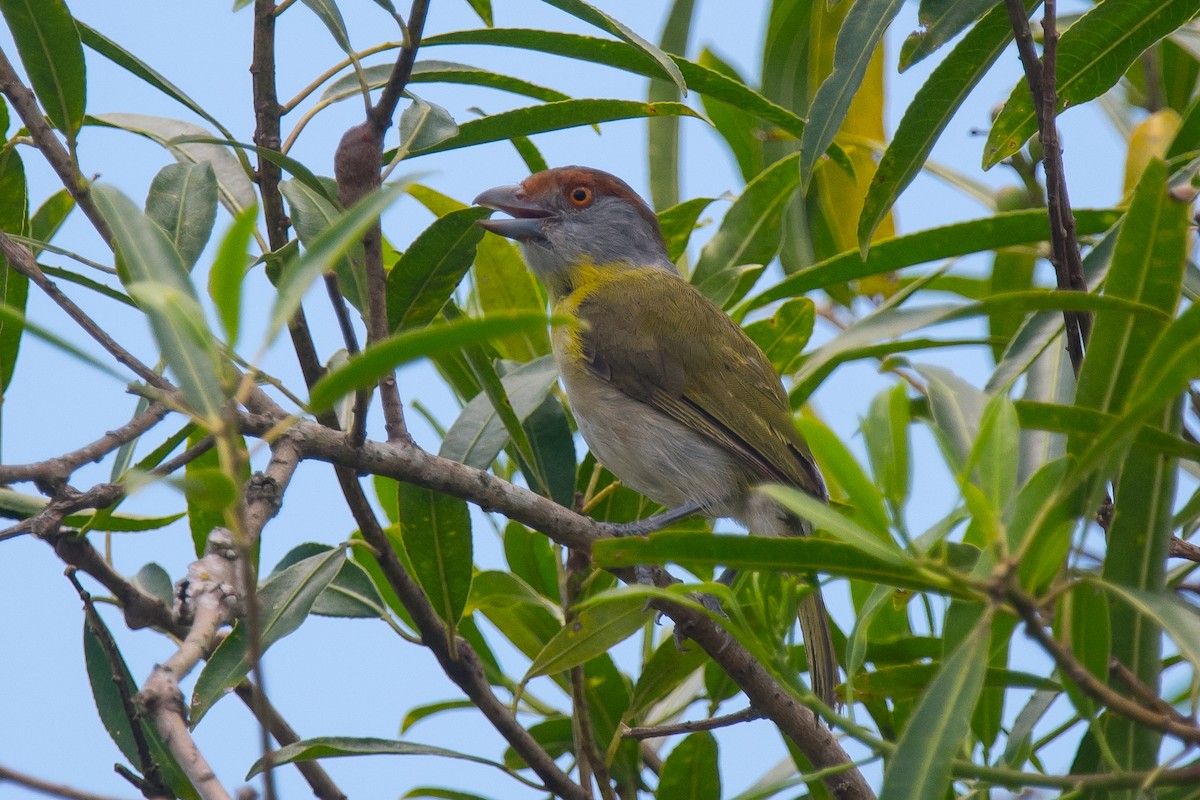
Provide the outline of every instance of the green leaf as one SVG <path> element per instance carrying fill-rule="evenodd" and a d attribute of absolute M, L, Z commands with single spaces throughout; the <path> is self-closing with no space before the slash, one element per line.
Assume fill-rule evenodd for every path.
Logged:
<path fill-rule="evenodd" d="M 138 685 L 119 650 L 112 659 L 101 643 L 100 635 L 113 639 L 98 614 L 90 618 L 103 629 L 98 634 L 89 622 L 85 622 L 83 632 L 83 651 L 88 678 L 97 712 L 104 727 L 125 758 L 133 764 L 140 764 L 140 759 L 132 725 L 121 697 L 118 679 L 128 690 L 132 698 L 138 691 Z M 196 800 L 199 796 L 155 728 L 148 720 L 139 719 L 138 723 L 153 760 L 166 784 L 177 796 L 186 800 Z"/>
<path fill-rule="evenodd" d="M 415 63 L 409 83 L 451 83 L 486 87 L 507 91 L 547 102 L 569 99 L 569 95 L 518 78 L 455 62 L 427 59 Z M 320 102 L 332 102 L 361 95 L 362 89 L 358 74 L 351 72 L 330 83 L 320 96 Z M 389 63 L 365 67 L 362 72 L 367 85 L 372 88 L 379 88 L 385 85 L 391 76 L 393 65 Z"/>
<path fill-rule="evenodd" d="M 933 261 L 1004 247 L 1048 241 L 1049 229 L 1044 210 L 1033 209 L 997 214 L 993 216 L 931 229 L 874 243 L 865 261 L 857 249 L 846 251 L 795 273 L 780 283 L 744 302 L 734 314 L 738 317 L 774 301 L 801 295 L 814 289 Z M 1077 234 L 1085 236 L 1104 232 L 1116 222 L 1121 212 L 1114 210 L 1082 210 L 1076 209 Z"/>
<path fill-rule="evenodd" d="M 673 637 L 667 637 L 655 650 L 641 671 L 636 683 L 627 713 L 628 718 L 641 720 L 641 715 L 667 696 L 709 660 L 707 654 L 699 647 L 680 649 L 676 644 Z"/>
<path fill-rule="evenodd" d="M 205 162 L 200 164 L 178 163 L 166 166 L 156 175 L 151 184 L 145 205 L 146 215 L 164 231 L 189 272 L 194 266 L 210 237 L 217 210 L 217 182 L 210 163 Z"/>
<path fill-rule="evenodd" d="M 880 540 L 889 542 L 889 523 L 882 493 L 863 469 L 848 447 L 843 444 L 832 430 L 817 419 L 806 417 L 797 420 L 797 426 L 805 440 L 815 453 L 819 453 L 822 472 L 831 478 L 833 483 L 841 487 L 852 501 L 854 518 L 860 522 Z"/>
<path fill-rule="evenodd" d="M 455 44 L 483 44 L 527 49 L 605 65 L 653 78 L 662 77 L 657 64 L 637 49 L 621 42 L 560 32 L 523 29 L 478 29 L 429 36 L 423 40 L 422 47 Z M 743 83 L 717 71 L 676 56 L 669 56 L 684 76 L 689 89 L 720 100 L 770 122 L 797 139 L 804 129 L 804 121 L 796 114 L 769 100 Z"/>
<path fill-rule="evenodd" d="M 889 503 L 896 507 L 902 507 L 909 494 L 911 463 L 908 429 L 911 418 L 910 403 L 905 385 L 898 382 L 892 389 L 879 393 L 872 401 L 868 415 L 860 424 L 875 479 Z"/>
<path fill-rule="evenodd" d="M 311 613 L 320 616 L 351 618 L 381 618 L 387 615 L 383 600 L 366 571 L 353 561 L 346 558 L 337 574 L 313 604 Z M 326 553 L 336 548 L 316 543 L 305 543 L 294 548 L 286 554 L 274 568 L 272 574 L 277 573 L 309 557 Z"/>
<path fill-rule="evenodd" d="M 496 571 L 480 571 L 473 579 L 467 612 L 479 611 L 525 656 L 531 659 L 561 630 L 561 610 L 541 596 L 525 583 L 511 573 Z"/>
<path fill-rule="evenodd" d="M 452 295 L 474 260 L 477 246 L 484 234 L 484 229 L 475 223 L 491 214 L 489 209 L 474 207 L 453 211 L 441 216 L 421 232 L 389 272 L 386 288 L 389 330 L 395 332 L 427 325 L 434 320 L 445 303 Z"/>
<path fill-rule="evenodd" d="M 480 392 L 463 410 L 447 432 L 439 450 L 439 455 L 481 469 L 487 469 L 509 441 L 508 431 L 486 393 Z M 558 380 L 558 369 L 552 357 L 546 356 L 520 366 L 500 379 L 515 418 L 522 423 L 543 403 Z"/>
<path fill-rule="evenodd" d="M 345 53 L 353 55 L 354 50 L 351 44 L 342 14 L 334 0 L 301 0 L 304 4 L 312 10 L 326 27 L 336 43 Z"/>
<path fill-rule="evenodd" d="M 1003 4 L 996 5 L 990 0 L 969 0 L 954 4 L 925 31 L 921 47 L 928 47 L 942 36 L 953 37 L 960 14 L 976 14 L 985 6 L 994 6 L 987 14 L 937 66 L 913 96 L 881 160 L 869 187 L 858 224 L 859 247 L 866 251 L 876 230 L 900 194 L 920 171 L 941 134 L 962 103 L 1007 47 L 1013 36 L 1008 14 Z M 1033 6 L 1042 0 L 1026 0 L 1026 6 Z M 904 54 L 902 50 L 901 61 L 903 69 Z"/>
<path fill-rule="evenodd" d="M 678 118 L 666 118 L 648 121 L 648 159 L 652 207 L 663 209 L 676 205 L 679 201 L 679 169 L 680 147 Z M 674 0 L 665 22 L 659 46 L 661 52 L 685 55 L 691 30 L 696 0 Z M 681 86 L 657 79 L 651 79 L 647 92 L 647 102 L 671 101 L 679 99 Z"/>
<path fill-rule="evenodd" d="M 246 166 L 230 153 L 225 146 L 212 144 L 213 137 L 210 131 L 195 124 L 173 119 L 147 115 L 114 112 L 89 116 L 97 122 L 141 135 L 165 147 L 177 161 L 197 164 L 209 161 L 216 175 L 221 201 L 231 212 L 236 214 L 257 202 L 256 193 Z"/>
<path fill-rule="evenodd" d="M 1118 424 L 1118 416 L 1078 406 L 1018 400 L 1015 406 L 1022 429 L 1033 429 L 1068 434 L 1085 441 L 1094 438 L 1114 424 Z M 1135 441 L 1139 445 L 1161 454 L 1200 462 L 1200 446 L 1162 429 L 1144 424 L 1138 432 Z"/>
<path fill-rule="evenodd" d="M 533 531 L 518 523 L 509 520 L 505 528 L 503 538 L 505 558 L 510 570 L 541 595 L 555 602 L 560 602 L 557 561 L 548 537 L 538 532 Z"/>
<path fill-rule="evenodd" d="M 906 565 L 908 556 L 889 540 L 885 541 L 878 536 L 816 498 L 799 490 L 784 486 L 768 485 L 759 490 L 818 527 L 828 531 L 839 539 L 855 547 L 864 554 L 896 566 Z"/>
<path fill-rule="evenodd" d="M 327 189 L 322 185 L 319 191 L 309 182 L 299 177 L 280 182 L 280 192 L 288 202 L 289 217 L 301 243 L 306 248 L 311 248 L 319 236 L 331 227 L 344 212 L 339 205 L 328 198 L 336 195 L 336 189 L 328 179 L 323 179 L 331 184 Z M 366 281 L 361 242 L 355 240 L 346 253 L 335 259 L 333 270 L 337 276 L 342 295 L 357 309 L 362 313 L 368 304 Z"/>
<path fill-rule="evenodd" d="M 272 753 L 271 762 L 272 766 L 329 758 L 365 755 L 401 755 L 438 756 L 492 766 L 509 774 L 514 774 L 502 764 L 482 758 L 437 747 L 410 742 L 363 737 L 316 737 L 295 742 L 280 748 Z M 252 766 L 246 776 L 246 781 L 260 773 L 265 765 L 260 758 Z"/>
<path fill-rule="evenodd" d="M 598 566 L 615 568 L 649 564 L 679 563 L 691 569 L 726 566 L 738 569 L 777 572 L 821 572 L 904 588 L 914 588 L 961 596 L 964 590 L 952 582 L 920 572 L 904 560 L 894 556 L 878 557 L 854 545 L 822 538 L 775 538 L 664 531 L 653 534 L 648 538 L 634 537 L 607 539 L 595 542 L 593 556 Z M 879 539 L 872 533 L 863 531 L 863 536 L 876 543 L 868 547 L 879 547 Z"/>
<path fill-rule="evenodd" d="M 84 121 L 86 97 L 86 70 L 79 35 L 73 18 L 64 0 L 1 0 L 0 7 L 34 91 L 52 125 L 65 134 L 73 143 Z"/>
<path fill-rule="evenodd" d="M 850 7 L 839 32 L 833 60 L 833 70 L 820 86 L 808 110 L 808 123 L 800 142 L 800 184 L 807 187 L 819 159 L 833 142 L 835 136 L 845 120 L 852 101 L 866 73 L 868 65 L 886 29 L 901 7 L 903 0 L 859 0 Z"/>
<path fill-rule="evenodd" d="M 1171 637 L 1183 658 L 1193 665 L 1200 665 L 1200 615 L 1196 608 L 1175 595 L 1162 591 L 1150 591 L 1137 589 L 1094 577 L 1087 577 L 1088 582 L 1098 586 L 1151 620 Z"/>
<path fill-rule="evenodd" d="M 560 673 L 593 659 L 633 635 L 651 618 L 652 612 L 647 609 L 645 599 L 639 596 L 623 596 L 618 588 L 613 595 L 601 603 L 593 596 L 592 603 L 584 608 L 557 633 L 535 657 L 522 681 L 522 685 L 537 676 Z"/>
<path fill-rule="evenodd" d="M 687 95 L 688 88 L 678 67 L 665 53 L 619 21 L 593 6 L 579 0 L 543 0 L 543 1 L 617 37 L 651 58 L 657 63 L 661 73 L 671 80 L 676 86 L 681 94 Z"/>
<path fill-rule="evenodd" d="M 751 181 L 726 214 L 716 234 L 703 248 L 690 281 L 697 286 L 701 286 L 746 264 L 768 264 L 779 250 L 783 210 L 794 194 L 799 182 L 797 166 L 799 154 L 778 161 Z M 726 281 L 720 284 L 721 292 L 708 295 L 717 305 L 722 305 L 734 295 L 735 282 Z"/>
<path fill-rule="evenodd" d="M 418 722 L 446 711 L 455 710 L 468 710 L 477 708 L 471 700 L 454 700 L 432 703 L 415 707 L 408 711 L 401 722 L 400 730 L 401 734 L 407 733 L 410 728 Z"/>
<path fill-rule="evenodd" d="M 391 184 L 367 195 L 326 227 L 312 240 L 303 253 L 286 264 L 277 286 L 278 293 L 272 309 L 265 341 L 270 344 L 299 307 L 306 291 L 322 274 L 334 268 L 352 247 L 359 244 L 362 236 L 378 219 L 385 209 L 393 203 L 406 187 L 402 184 Z"/>
<path fill-rule="evenodd" d="M 314 411 L 330 407 L 340 397 L 376 382 L 383 376 L 400 365 L 419 358 L 458 350 L 463 347 L 484 342 L 492 338 L 545 326 L 547 321 L 543 313 L 523 312 L 505 315 L 495 315 L 479 319 L 466 318 L 446 324 L 402 332 L 372 346 L 350 359 L 342 366 L 325 375 L 311 390 L 309 408 Z"/>
<path fill-rule="evenodd" d="M 815 304 L 808 298 L 802 297 L 785 301 L 769 319 L 757 321 L 745 326 L 745 331 L 761 349 L 781 375 L 788 375 L 795 371 L 803 359 L 803 350 L 812 335 L 815 319 Z"/>
<path fill-rule="evenodd" d="M 210 419 L 216 418 L 224 401 L 221 383 L 224 361 L 216 349 L 185 266 L 164 232 L 139 211 L 133 203 L 118 190 L 108 185 L 98 184 L 91 189 L 96 204 L 111 228 L 119 257 L 122 280 L 130 294 L 146 311 L 163 356 L 173 372 L 185 397 L 196 412 Z"/>
<path fill-rule="evenodd" d="M 401 114 L 399 125 L 400 145 L 396 152 L 389 160 L 407 157 L 419 150 L 431 151 L 440 144 L 452 139 L 460 133 L 460 128 L 448 111 L 440 106 L 428 102 L 410 92 L 406 92 L 412 101 Z"/>
<path fill-rule="evenodd" d="M 969 732 L 971 715 L 984 685 L 990 638 L 990 619 L 984 619 L 946 660 L 908 720 L 886 770 L 879 800 L 939 800 L 945 795 L 951 779 L 951 766 Z"/>
<path fill-rule="evenodd" d="M 618 120 L 670 115 L 703 118 L 699 113 L 680 103 L 668 102 L 652 104 L 636 101 L 601 99 L 572 99 L 506 111 L 459 124 L 457 134 L 423 147 L 414 147 L 403 152 L 405 158 L 409 158 L 540 133 Z M 398 152 L 393 150 L 384 154 L 385 162 L 394 159 Z"/>
<path fill-rule="evenodd" d="M 954 37 L 984 13 L 995 6 L 993 0 L 922 0 L 918 13 L 919 28 L 908 36 L 901 46 L 898 68 L 902 72 L 932 53 Z"/>
<path fill-rule="evenodd" d="M 399 487 L 400 539 L 411 563 L 413 575 L 424 590 L 437 614 L 447 625 L 453 642 L 455 627 L 462 615 L 470 592 L 473 570 L 473 550 L 470 514 L 464 500 L 407 483 L 401 483 Z"/>
<path fill-rule="evenodd" d="M 570 507 L 575 499 L 577 463 L 573 430 L 563 406 L 558 397 L 550 395 L 527 418 L 523 427 L 527 433 L 534 462 L 528 465 L 523 457 L 519 459 L 522 471 L 531 485 L 542 485 L 550 498 L 561 505 Z"/>
<path fill-rule="evenodd" d="M 10 266 L 6 258 L 0 253 L 0 307 L 9 312 L 0 316 L 0 398 L 12 381 L 24 329 L 24 314 L 27 302 L 29 281 L 27 277 Z M 28 205 L 26 177 L 22 161 L 14 149 L 6 149 L 0 156 L 0 230 L 15 233 L 23 232 L 27 224 Z"/>
<path fill-rule="evenodd" d="M 722 797 L 717 741 L 711 732 L 702 731 L 690 734 L 674 748 L 664 761 L 656 795 L 657 800 L 718 800 Z"/>
<path fill-rule="evenodd" d="M 257 206 L 251 206 L 237 215 L 222 239 L 210 272 L 208 289 L 226 333 L 228 343 L 232 347 L 237 343 L 240 330 L 242 287 L 247 267 L 251 260 L 249 253 L 249 242 L 254 231 L 257 218 Z"/>
<path fill-rule="evenodd" d="M 273 644 L 297 629 L 308 616 L 316 600 L 339 572 L 346 558 L 343 550 L 339 548 L 303 560 L 268 578 L 259 588 L 261 639 L 258 652 L 263 653 Z M 190 707 L 190 726 L 194 728 L 216 701 L 244 679 L 251 670 L 249 643 L 245 624 L 239 621 L 212 654 L 197 679 Z"/>
<path fill-rule="evenodd" d="M 502 311 L 546 309 L 546 300 L 535 278 L 525 266 L 516 246 L 506 238 L 486 232 L 475 248 L 474 279 L 475 295 L 485 315 Z M 548 332 L 536 329 L 520 335 L 507 337 L 494 343 L 498 352 L 505 357 L 524 362 L 550 352 Z M 469 207 L 426 186 L 415 184 L 409 190 L 411 195 L 440 217 Z"/>
<path fill-rule="evenodd" d="M 49 243 L 61 228 L 69 214 L 75 207 L 75 201 L 67 189 L 62 189 L 52 195 L 41 204 L 30 220 L 30 237 L 45 243 Z M 35 256 L 40 252 L 41 248 L 33 247 L 31 249 Z M 5 230 L 12 231 L 16 228 L 4 227 Z M 5 195 L 11 198 L 15 195 Z"/>
<path fill-rule="evenodd" d="M 1148 164 L 1134 193 L 1126 218 L 1119 231 L 1104 288 L 1105 296 L 1127 299 L 1158 309 L 1171 316 L 1179 302 L 1184 266 L 1189 206 L 1170 197 L 1168 193 L 1166 165 L 1157 159 Z M 1094 329 L 1080 375 L 1076 398 L 1077 405 L 1117 414 L 1123 407 L 1134 376 L 1141 367 L 1147 352 L 1169 322 L 1169 315 L 1159 319 L 1129 316 L 1102 310 L 1097 312 Z"/>
<path fill-rule="evenodd" d="M 699 216 L 713 202 L 715 198 L 694 198 L 661 211 L 657 214 L 662 235 L 667 247 L 669 258 L 673 261 L 678 261 L 685 252 L 691 236 L 697 226 Z"/>
<path fill-rule="evenodd" d="M 1136 60 L 1158 40 L 1180 27 L 1197 13 L 1195 0 L 1128 0 L 1124 2 L 1104 2 L 1093 7 L 1062 34 L 1057 52 L 1056 75 L 1059 109 L 1079 105 L 1099 96 L 1114 86 Z M 1037 120 L 1028 86 L 1022 78 L 1014 88 L 1002 110 L 993 123 L 985 147 L 983 166 L 987 169 L 1016 152 L 1037 129 Z"/>

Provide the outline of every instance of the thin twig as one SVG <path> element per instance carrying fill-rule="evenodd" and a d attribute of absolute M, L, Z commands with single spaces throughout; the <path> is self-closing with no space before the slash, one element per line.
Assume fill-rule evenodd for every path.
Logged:
<path fill-rule="evenodd" d="M 741 723 L 763 718 L 763 714 L 753 707 L 748 707 L 740 711 L 725 715 L 706 719 L 655 726 L 647 726 L 630 728 L 622 732 L 623 738 L 630 738 L 639 740 L 665 737 L 673 735 L 713 730 Z"/>
<path fill-rule="evenodd" d="M 93 339 L 120 363 L 126 366 L 148 384 L 166 392 L 173 392 L 174 388 L 165 378 L 143 363 L 120 345 L 88 315 L 58 288 L 56 284 L 45 275 L 28 249 L 0 230 L 0 251 L 7 260 L 10 266 L 32 281 Z"/>
<path fill-rule="evenodd" d="M 1043 60 L 1039 62 L 1022 0 L 1005 0 L 1037 119 L 1047 185 L 1047 206 L 1051 229 L 1052 263 L 1055 269 L 1057 285 L 1060 290 L 1087 291 L 1063 167 L 1061 144 L 1057 134 L 1056 120 L 1058 100 L 1055 76 L 1058 35 L 1055 20 L 1055 0 L 1045 0 L 1043 22 L 1044 34 Z M 1067 346 L 1075 373 L 1079 374 L 1091 327 L 1091 315 L 1087 312 L 1063 311 L 1067 332 Z"/>
<path fill-rule="evenodd" d="M 43 780 L 27 774 L 0 765 L 0 784 L 7 782 L 13 783 L 35 792 L 39 792 L 54 797 L 66 798 L 66 800 L 116 800 L 110 797 L 80 790 L 65 785 Z"/>
<path fill-rule="evenodd" d="M 546 534 L 558 544 L 590 553 L 593 542 L 611 536 L 604 525 L 484 471 L 427 453 L 418 447 L 368 441 L 358 448 L 351 447 L 344 435 L 308 420 L 296 420 L 291 428 L 305 457 L 338 464 L 350 478 L 362 473 L 386 476 L 466 500 Z M 656 600 L 651 605 L 666 614 L 724 670 L 745 691 L 751 704 L 760 709 L 810 760 L 816 769 L 838 771 L 823 778 L 833 794 L 846 800 L 873 798 L 874 794 L 863 775 L 828 729 L 786 688 L 733 637 L 699 610 L 683 605 Z M 242 431 L 249 435 L 264 435 L 289 416 L 263 393 L 250 396 L 247 406 L 251 413 L 242 416 Z M 386 537 L 370 542 L 385 558 L 391 551 Z M 654 578 L 664 586 L 674 581 L 664 570 L 654 570 Z M 632 581 L 633 571 L 614 570 L 618 575 Z M 393 568 L 400 566 L 392 553 Z"/>
<path fill-rule="evenodd" d="M 420 44 L 429 4 L 427 0 L 414 0 L 406 23 L 407 36 L 378 102 L 368 110 L 366 121 L 347 130 L 338 146 L 334 162 L 340 200 L 347 209 L 369 193 L 380 187 L 384 135 L 390 126 L 399 100 L 407 86 Z M 368 293 L 367 326 L 369 343 L 379 343 L 389 335 L 386 299 L 386 273 L 383 266 L 381 229 L 377 222 L 363 236 L 363 255 Z M 405 421 L 403 408 L 393 371 L 379 380 L 380 396 L 389 441 L 412 444 Z M 355 444 L 361 444 L 361 439 L 355 437 Z"/>
<path fill-rule="evenodd" d="M 23 481 L 66 481 L 76 469 L 90 462 L 97 462 L 109 453 L 134 440 L 149 430 L 166 416 L 168 409 L 160 404 L 151 404 L 147 409 L 124 425 L 112 431 L 106 432 L 104 436 L 78 449 L 44 461 L 22 465 L 0 465 L 0 485 Z"/>
<path fill-rule="evenodd" d="M 341 331 L 344 345 L 349 356 L 354 356 L 360 352 L 357 336 L 349 313 L 347 304 L 340 288 L 340 282 L 336 274 L 331 272 L 324 275 L 327 292 Z M 356 391 L 350 426 L 350 440 L 357 446 L 366 440 L 366 417 L 372 393 L 368 387 Z"/>
<path fill-rule="evenodd" d="M 60 181 L 92 224 L 105 243 L 111 245 L 113 238 L 107 222 L 92 199 L 88 183 L 80 177 L 77 167 L 69 151 L 59 140 L 46 121 L 34 94 L 20 79 L 4 52 L 0 48 L 0 90 L 21 119 L 35 145 L 57 175 Z"/>
<path fill-rule="evenodd" d="M 1137 700 L 1165 715 L 1170 716 L 1183 723 L 1187 724 L 1191 721 L 1179 712 L 1144 683 L 1126 666 L 1115 657 L 1109 659 L 1109 673 L 1111 677 L 1123 683 Z"/>
<path fill-rule="evenodd" d="M 999 593 L 1017 612 L 1024 621 L 1027 633 L 1052 657 L 1060 671 L 1086 694 L 1113 712 L 1129 719 L 1142 726 L 1165 733 L 1192 744 L 1200 743 L 1200 727 L 1192 720 L 1182 720 L 1175 715 L 1159 712 L 1115 690 L 1097 678 L 1078 660 L 1070 649 L 1055 639 L 1044 626 L 1036 606 L 1031 599 L 1012 584 L 996 589 Z"/>
<path fill-rule="evenodd" d="M 1179 538 L 1174 535 L 1170 543 L 1169 557 L 1180 558 L 1195 562 L 1200 563 L 1200 547 L 1192 543 Z"/>
<path fill-rule="evenodd" d="M 576 740 L 576 755 L 580 770 L 580 782 L 586 790 L 590 789 L 588 777 L 585 773 L 589 770 L 604 800 L 616 800 L 611 777 L 604 755 L 597 745 L 586 696 L 586 683 L 583 665 L 577 665 L 570 670 L 570 677 L 573 711 L 572 719 Z M 590 569 L 590 560 L 586 554 L 572 549 L 568 554 L 566 571 L 562 589 L 564 624 L 569 627 L 577 618 L 578 612 L 573 609 L 581 591 L 583 581 Z"/>

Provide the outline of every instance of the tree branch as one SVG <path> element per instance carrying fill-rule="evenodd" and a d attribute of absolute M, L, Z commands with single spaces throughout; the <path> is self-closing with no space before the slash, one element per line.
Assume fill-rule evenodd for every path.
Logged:
<path fill-rule="evenodd" d="M 1068 647 L 1059 642 L 1045 629 L 1036 606 L 1031 599 L 1014 586 L 1008 585 L 996 589 L 1024 621 L 1027 633 L 1053 658 L 1059 670 L 1086 694 L 1113 712 L 1127 718 L 1140 725 L 1175 737 L 1191 744 L 1200 744 L 1200 727 L 1194 721 L 1183 719 L 1175 712 L 1169 714 L 1149 708 L 1117 691 L 1094 676 L 1075 656 Z"/>
<path fill-rule="evenodd" d="M 0 230 L 0 251 L 11 266 L 34 283 L 94 340 L 120 363 L 127 367 L 148 384 L 166 392 L 173 392 L 174 388 L 169 382 L 126 350 L 111 337 L 45 275 L 28 249 L 14 240 L 4 232 Z"/>
<path fill-rule="evenodd" d="M 1058 35 L 1055 22 L 1055 0 L 1046 0 L 1043 18 L 1044 39 L 1043 60 L 1039 62 L 1022 0 L 1005 0 L 1037 119 L 1047 185 L 1047 205 L 1051 229 L 1052 263 L 1055 269 L 1057 286 L 1060 290 L 1087 291 L 1076 234 L 1075 221 L 1070 205 L 1062 159 L 1062 150 L 1056 125 L 1058 99 L 1055 76 Z M 1068 350 L 1076 376 L 1080 373 L 1084 353 L 1091 329 L 1091 316 L 1089 312 L 1064 311 Z"/>
<path fill-rule="evenodd" d="M 75 470 L 90 462 L 97 462 L 109 453 L 134 440 L 149 430 L 166 416 L 168 409 L 160 404 L 152 403 L 147 409 L 124 425 L 107 433 L 98 439 L 76 450 L 44 461 L 22 465 L 0 465 L 0 484 L 28 481 L 51 482 L 68 480 Z"/>
<path fill-rule="evenodd" d="M 589 553 L 593 542 L 610 535 L 604 525 L 574 512 L 528 490 L 458 462 L 434 456 L 414 446 L 369 441 L 359 448 L 352 447 L 343 435 L 310 421 L 298 420 L 292 428 L 305 456 L 347 467 L 353 472 L 383 475 L 467 500 L 489 511 L 495 511 L 543 533 L 561 545 Z M 655 600 L 650 604 L 671 618 L 682 632 L 704 649 L 746 693 L 752 705 L 762 710 L 811 761 L 816 769 L 845 768 L 842 772 L 824 777 L 827 785 L 840 798 L 874 798 L 873 792 L 848 755 L 815 715 L 769 673 L 744 647 L 702 612 L 682 605 Z M 242 416 L 243 433 L 261 436 L 287 417 L 264 396 L 251 398 L 247 405 L 253 413 Z M 653 570 L 656 581 L 663 587 L 675 582 L 663 569 Z M 621 577 L 632 580 L 632 570 L 615 571 Z M 379 549 L 387 541 L 371 542 Z"/>
<path fill-rule="evenodd" d="M 242 567 L 232 533 L 222 528 L 215 528 L 209 536 L 205 556 L 189 566 L 185 587 L 179 599 L 183 616 L 191 619 L 190 628 L 174 654 L 163 663 L 155 666 L 138 697 L 139 705 L 154 725 L 168 748 L 203 800 L 231 800 L 192 738 L 186 719 L 186 707 L 179 683 L 211 649 L 219 629 L 233 620 L 241 599 L 235 589 L 243 583 L 240 571 Z"/>
<path fill-rule="evenodd" d="M 68 151 L 59 140 L 48 124 L 34 94 L 20 79 L 4 52 L 0 48 L 0 91 L 16 111 L 37 148 L 106 244 L 111 246 L 112 234 L 107 222 L 91 198 L 89 184 L 80 177 L 77 167 Z"/>

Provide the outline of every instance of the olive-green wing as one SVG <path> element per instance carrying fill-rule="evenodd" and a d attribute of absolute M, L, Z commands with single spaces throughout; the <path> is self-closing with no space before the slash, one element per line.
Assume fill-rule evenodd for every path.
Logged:
<path fill-rule="evenodd" d="M 826 491 L 810 452 L 794 426 L 786 396 L 777 374 L 761 351 L 726 314 L 678 276 L 656 269 L 631 270 L 588 290 L 576 313 L 587 323 L 578 334 L 583 355 L 593 373 L 637 400 L 647 403 L 735 454 L 764 482 L 777 482 L 798 486 L 822 499 Z"/>

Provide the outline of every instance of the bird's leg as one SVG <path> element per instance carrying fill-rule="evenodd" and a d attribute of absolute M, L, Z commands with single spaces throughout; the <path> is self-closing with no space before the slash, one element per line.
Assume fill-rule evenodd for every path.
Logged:
<path fill-rule="evenodd" d="M 674 523 L 696 514 L 702 510 L 702 506 L 697 501 L 690 501 L 680 506 L 651 516 L 644 519 L 626 523 L 604 523 L 606 529 L 616 536 L 644 536 L 663 529 Z"/>
<path fill-rule="evenodd" d="M 731 587 L 736 578 L 739 573 L 737 569 L 731 568 L 726 568 L 717 579 L 717 582 L 722 584 L 727 587 Z"/>

